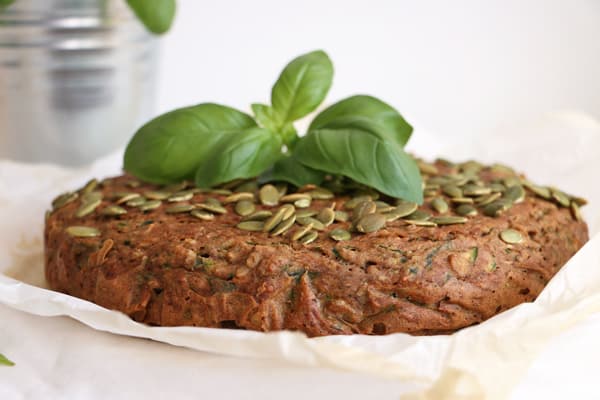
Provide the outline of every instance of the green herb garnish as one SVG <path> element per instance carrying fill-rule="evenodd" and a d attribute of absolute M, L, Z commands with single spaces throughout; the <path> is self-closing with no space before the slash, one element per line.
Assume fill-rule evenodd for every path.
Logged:
<path fill-rule="evenodd" d="M 199 187 L 211 187 L 237 179 L 260 176 L 261 181 L 284 181 L 300 186 L 310 183 L 319 184 L 328 176 L 344 176 L 388 195 L 419 203 L 423 201 L 421 177 L 416 162 L 402 149 L 411 136 L 412 128 L 393 107 L 371 96 L 359 95 L 345 99 L 327 108 L 314 118 L 305 136 L 299 138 L 293 123 L 316 109 L 326 97 L 333 79 L 333 66 L 328 56 L 322 51 L 315 51 L 296 58 L 286 66 L 273 87 L 271 94 L 271 105 L 252 104 L 254 118 L 242 112 L 223 105 L 207 103 L 175 110 L 154 119 L 138 130 L 127 147 L 124 159 L 125 170 L 143 180 L 154 183 L 165 184 L 193 178 Z"/>
<path fill-rule="evenodd" d="M 14 366 L 15 364 L 15 363 L 6 358 L 3 354 L 0 354 L 0 365 L 9 366 Z"/>

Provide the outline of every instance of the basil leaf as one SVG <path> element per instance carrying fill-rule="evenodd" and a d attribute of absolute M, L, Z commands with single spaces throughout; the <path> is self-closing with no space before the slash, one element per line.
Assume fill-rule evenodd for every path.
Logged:
<path fill-rule="evenodd" d="M 413 159 L 396 143 L 388 140 L 383 140 L 377 136 L 358 129 L 323 129 L 309 132 L 306 136 L 299 141 L 293 155 L 305 165 L 328 173 L 344 175 L 358 182 L 374 188 L 390 196 L 416 202 L 421 204 L 423 199 L 420 174 L 417 166 Z"/>
<path fill-rule="evenodd" d="M 0 9 L 7 7 L 13 3 L 14 3 L 15 0 L 0 0 Z"/>
<path fill-rule="evenodd" d="M 404 147 L 411 135 L 413 129 L 394 108 L 379 99 L 365 95 L 356 95 L 343 100 L 329 107 L 316 116 L 310 125 L 309 130 L 313 130 L 325 128 L 341 128 L 345 125 L 352 126 L 352 121 L 364 121 L 369 120 L 379 127 L 378 132 L 385 134 L 391 139 Z"/>
<path fill-rule="evenodd" d="M 4 355 L 0 354 L 0 365 L 10 366 L 14 366 L 15 364 L 11 361 L 7 359 Z"/>
<path fill-rule="evenodd" d="M 333 66 L 325 51 L 315 51 L 301 56 L 291 61 L 284 69 L 272 89 L 271 98 L 272 107 L 283 122 L 292 122 L 315 110 L 324 99 L 331 86 L 333 77 Z"/>
<path fill-rule="evenodd" d="M 229 133 L 214 150 L 211 157 L 206 158 L 198 168 L 195 181 L 199 187 L 207 187 L 241 178 L 249 178 L 257 176 L 273 165 L 281 155 L 281 140 L 277 135 L 265 128 L 251 128 L 243 131 Z"/>
<path fill-rule="evenodd" d="M 150 32 L 157 34 L 162 34 L 169 30 L 172 24 L 175 15 L 176 7 L 176 0 L 127 0 L 127 3 L 141 21 Z"/>
<path fill-rule="evenodd" d="M 311 183 L 317 185 L 321 184 L 324 179 L 325 174 L 322 172 L 311 168 L 304 165 L 292 156 L 287 155 L 278 160 L 273 167 L 259 178 L 259 182 L 284 181 L 290 183 L 298 187 Z"/>
<path fill-rule="evenodd" d="M 193 178 L 200 162 L 216 154 L 214 149 L 227 132 L 237 131 L 257 126 L 250 116 L 231 108 L 216 104 L 206 103 L 169 112 L 156 118 L 140 128 L 130 141 L 126 149 L 124 159 L 124 169 L 128 172 L 147 182 L 156 183 L 169 183 Z"/>
<path fill-rule="evenodd" d="M 281 121 L 279 121 L 278 116 L 270 106 L 262 104 L 256 103 L 251 105 L 252 110 L 256 120 L 260 126 L 267 128 L 273 132 L 277 132 L 278 129 L 281 124 Z"/>

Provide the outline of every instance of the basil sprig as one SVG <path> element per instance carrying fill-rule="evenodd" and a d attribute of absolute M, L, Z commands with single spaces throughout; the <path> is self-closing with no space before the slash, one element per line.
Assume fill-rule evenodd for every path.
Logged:
<path fill-rule="evenodd" d="M 394 108 L 379 99 L 364 95 L 353 96 L 332 105 L 314 118 L 305 136 L 299 137 L 293 123 L 315 110 L 323 101 L 332 84 L 333 67 L 329 57 L 322 51 L 315 51 L 296 58 L 285 67 L 272 89 L 270 105 L 257 103 L 252 105 L 253 118 L 244 113 L 225 106 L 208 103 L 176 110 L 158 117 L 145 125 L 134 135 L 125 152 L 125 170 L 146 181 L 157 183 L 167 183 L 193 178 L 199 187 L 210 187 L 236 179 L 260 176 L 261 181 L 284 181 L 300 186 L 310 183 L 320 184 L 329 176 L 343 176 L 397 198 L 422 203 L 421 179 L 416 162 L 402 149 L 411 136 L 412 128 Z"/>
<path fill-rule="evenodd" d="M 15 364 L 7 358 L 4 355 L 0 354 L 0 365 L 10 366 L 14 366 Z"/>
<path fill-rule="evenodd" d="M 150 32 L 157 34 L 162 34 L 169 30 L 172 24 L 175 15 L 176 7 L 176 0 L 126 0 L 129 6 L 144 25 Z"/>

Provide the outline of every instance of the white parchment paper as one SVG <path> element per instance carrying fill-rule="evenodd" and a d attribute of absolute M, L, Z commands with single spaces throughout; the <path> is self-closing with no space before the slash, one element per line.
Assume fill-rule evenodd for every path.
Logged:
<path fill-rule="evenodd" d="M 149 327 L 134 322 L 124 315 L 66 295 L 47 290 L 43 275 L 43 214 L 54 195 L 82 184 L 92 176 L 101 177 L 119 174 L 121 156 L 116 154 L 83 169 L 70 170 L 49 166 L 36 166 L 0 161 L 0 302 L 16 309 L 42 316 L 67 315 L 96 329 L 123 335 L 142 337 L 203 351 L 245 357 L 284 359 L 305 365 L 318 365 L 365 372 L 421 384 L 422 391 L 406 397 L 414 399 L 505 399 L 523 377 L 531 363 L 552 339 L 579 323 L 600 313 L 600 197 L 600 123 L 582 114 L 565 112 L 545 116 L 496 137 L 483 137 L 477 143 L 465 143 L 453 138 L 430 134 L 423 129 L 417 129 L 409 149 L 431 159 L 439 155 L 458 161 L 473 158 L 487 162 L 500 161 L 526 173 L 535 183 L 556 185 L 567 191 L 587 198 L 591 203 L 583 210 L 590 227 L 591 241 L 574 256 L 550 283 L 535 302 L 518 306 L 477 326 L 465 329 L 453 335 L 414 337 L 402 334 L 374 337 L 356 335 L 308 339 L 302 334 L 290 332 L 264 333 L 233 330 L 184 327 L 176 328 Z"/>

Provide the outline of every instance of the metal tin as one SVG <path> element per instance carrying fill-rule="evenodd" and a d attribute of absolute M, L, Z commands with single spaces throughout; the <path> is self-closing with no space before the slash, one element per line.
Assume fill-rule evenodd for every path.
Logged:
<path fill-rule="evenodd" d="M 29 162 L 51 162 L 69 165 L 85 164 L 125 144 L 137 127 L 152 115 L 156 76 L 157 41 L 142 25 L 128 8 L 124 0 L 17 0 L 12 5 L 0 11 L 0 157 Z"/>

